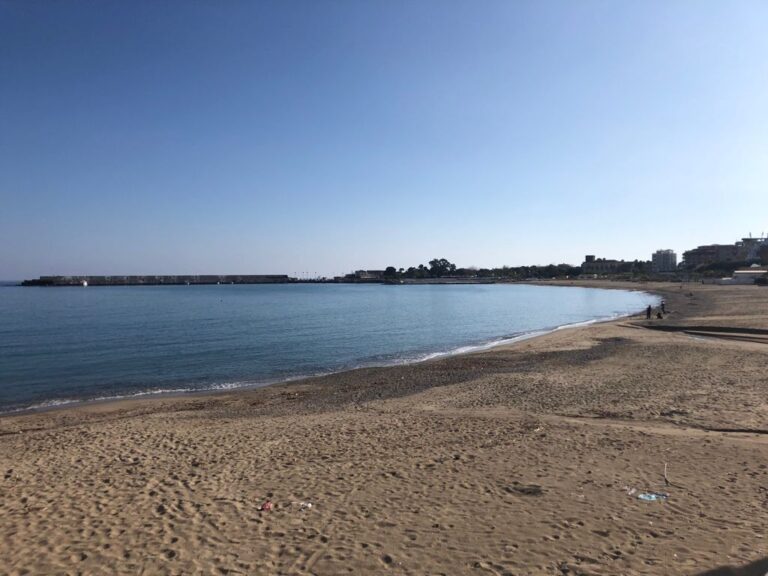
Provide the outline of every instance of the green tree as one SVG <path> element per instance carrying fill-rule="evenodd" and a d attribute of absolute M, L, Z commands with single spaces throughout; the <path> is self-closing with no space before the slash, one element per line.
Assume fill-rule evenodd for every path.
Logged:
<path fill-rule="evenodd" d="M 456 265 L 443 258 L 439 259 L 435 258 L 429 262 L 429 274 L 434 277 L 441 277 L 452 274 L 456 271 Z"/>

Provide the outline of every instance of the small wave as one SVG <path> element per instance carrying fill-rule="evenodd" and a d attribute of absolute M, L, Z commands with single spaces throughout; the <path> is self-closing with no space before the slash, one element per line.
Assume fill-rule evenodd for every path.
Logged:
<path fill-rule="evenodd" d="M 197 393 L 201 393 L 264 387 L 274 384 L 294 381 L 316 376 L 328 375 L 335 372 L 323 372 L 310 374 L 296 375 L 284 378 L 279 378 L 263 381 L 241 381 L 216 383 L 198 387 L 164 388 L 140 391 L 132 393 L 119 394 L 77 399 L 53 399 L 29 405 L 0 411 L 0 415 L 25 412 L 44 411 L 67 406 L 135 399 L 139 399 L 143 397 L 165 395 L 170 396 Z"/>
<path fill-rule="evenodd" d="M 171 395 L 177 393 L 185 393 L 195 391 L 191 388 L 181 388 L 177 389 L 162 389 L 142 391 L 132 394 L 102 396 L 90 398 L 74 399 L 67 398 L 47 400 L 25 406 L 8 409 L 0 412 L 0 414 L 9 414 L 33 411 L 44 411 L 67 406 L 98 402 L 105 402 L 161 394 L 166 394 Z"/>
<path fill-rule="evenodd" d="M 548 330 L 535 331 L 473 345 L 467 345 L 446 351 L 428 353 L 412 362 L 416 363 L 427 361 L 439 358 L 478 352 L 491 349 L 496 347 L 515 343 L 524 340 L 546 334 Z"/>
<path fill-rule="evenodd" d="M 41 409 L 52 408 L 80 402 L 75 399 L 54 399 L 52 400 L 44 401 L 40 403 L 30 406 L 31 409 Z"/>

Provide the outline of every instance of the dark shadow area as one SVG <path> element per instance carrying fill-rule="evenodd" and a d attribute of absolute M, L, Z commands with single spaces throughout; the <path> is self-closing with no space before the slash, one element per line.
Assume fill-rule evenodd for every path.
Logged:
<path fill-rule="evenodd" d="M 454 385 L 475 380 L 492 375 L 517 374 L 537 372 L 564 367 L 573 368 L 582 367 L 615 355 L 621 350 L 631 345 L 631 341 L 626 338 L 600 338 L 598 343 L 588 348 L 538 352 L 518 349 L 501 349 L 495 352 L 461 355 L 443 358 L 438 362 L 427 362 L 398 366 L 358 369 L 326 376 L 317 377 L 307 381 L 313 387 L 304 394 L 302 408 L 310 412 L 376 400 L 399 398 L 419 393 L 431 388 Z"/>
<path fill-rule="evenodd" d="M 741 567 L 725 566 L 716 568 L 712 570 L 697 574 L 696 576 L 766 576 L 768 573 L 768 557 Z"/>
<path fill-rule="evenodd" d="M 643 327 L 654 330 L 673 332 L 694 332 L 705 333 L 710 332 L 714 333 L 737 334 L 768 335 L 768 329 L 764 329 L 741 327 L 715 326 L 695 325 L 683 325 L 647 324 L 643 324 Z"/>
<path fill-rule="evenodd" d="M 643 323 L 645 324 L 634 324 L 648 329 L 667 332 L 681 332 L 688 335 L 693 336 L 750 342 L 764 344 L 768 344 L 768 330 L 764 329 L 741 327 L 715 326 L 698 326 L 674 325 Z"/>

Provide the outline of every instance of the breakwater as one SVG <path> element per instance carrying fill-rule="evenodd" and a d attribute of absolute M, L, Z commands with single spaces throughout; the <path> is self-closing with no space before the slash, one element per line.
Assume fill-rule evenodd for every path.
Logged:
<path fill-rule="evenodd" d="M 41 276 L 37 279 L 23 281 L 21 286 L 125 286 L 148 285 L 205 285 L 228 284 L 271 284 L 295 282 L 297 280 L 286 275 L 132 275 L 130 276 Z"/>

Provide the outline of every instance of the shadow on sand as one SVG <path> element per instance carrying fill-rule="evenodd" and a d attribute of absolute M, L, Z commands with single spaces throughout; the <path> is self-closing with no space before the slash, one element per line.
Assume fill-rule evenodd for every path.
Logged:
<path fill-rule="evenodd" d="M 725 566 L 697 574 L 697 576 L 768 576 L 768 557 L 762 559 L 744 566 L 740 567 Z"/>

